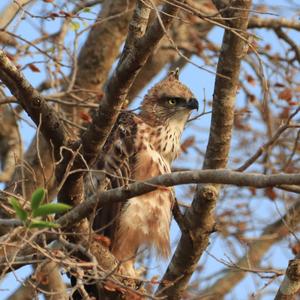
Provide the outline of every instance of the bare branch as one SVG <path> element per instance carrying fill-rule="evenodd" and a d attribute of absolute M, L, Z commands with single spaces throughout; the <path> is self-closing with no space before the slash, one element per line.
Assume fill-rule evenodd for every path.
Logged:
<path fill-rule="evenodd" d="M 246 35 L 245 34 L 248 24 L 248 15 L 251 5 L 251 1 L 232 1 L 232 6 L 239 9 L 226 11 L 227 22 L 234 30 L 234 32 L 228 29 L 225 30 L 222 47 L 218 63 L 217 74 L 225 75 L 226 77 L 217 76 L 215 83 L 213 103 L 212 118 L 210 130 L 210 135 L 203 166 L 205 169 L 224 168 L 227 163 L 234 118 L 234 112 L 235 98 L 237 90 L 241 59 L 247 52 L 247 46 L 245 42 Z M 159 287 L 157 294 L 161 293 L 173 299 L 179 299 L 186 287 L 188 282 L 196 267 L 197 263 L 208 243 L 208 239 L 209 235 L 213 230 L 214 223 L 213 212 L 218 196 L 218 188 L 211 186 L 207 187 L 203 187 L 199 185 L 195 194 L 191 208 L 186 211 L 185 217 L 193 233 L 193 239 L 188 235 L 183 233 L 172 259 Z M 235 34 L 237 29 L 241 31 L 243 39 Z M 162 282 L 170 282 L 170 285 L 166 286 Z"/>
<path fill-rule="evenodd" d="M 20 10 L 20 8 L 24 6 L 30 2 L 32 2 L 32 0 L 18 0 L 18 2 L 12 1 L 6 6 L 0 14 L 0 43 L 11 46 L 16 46 L 17 44 L 16 40 L 10 35 L 5 32 L 5 30 L 15 17 L 18 13 Z"/>
<path fill-rule="evenodd" d="M 57 114 L 53 108 L 47 104 L 42 95 L 39 94 L 31 85 L 19 71 L 10 61 L 2 50 L 0 50 L 0 78 L 3 82 L 10 90 L 12 94 L 16 97 L 24 109 L 36 124 L 38 126 L 40 122 L 40 114 L 42 123 L 41 130 L 45 138 L 56 146 L 56 150 L 58 150 L 60 146 L 64 144 L 67 134 L 62 123 L 58 117 Z"/>
<path fill-rule="evenodd" d="M 80 52 L 78 59 L 78 70 L 75 85 L 79 87 L 83 87 L 92 91 L 99 92 L 108 75 L 113 63 L 117 57 L 119 53 L 121 45 L 124 41 L 128 28 L 128 24 L 132 15 L 132 11 L 135 1 L 114 0 L 116 1 L 104 1 L 99 16 L 99 20 L 94 23 L 88 37 Z"/>
<path fill-rule="evenodd" d="M 0 172 L 0 182 L 8 182 L 11 178 L 17 164 L 19 160 L 22 156 L 23 149 L 22 148 L 22 143 L 17 122 L 16 117 L 12 109 L 6 105 L 1 113 L 0 120 L 1 125 L 0 140 L 0 159 L 2 167 L 2 172 Z"/>
<path fill-rule="evenodd" d="M 300 184 L 300 175 L 296 174 L 289 174 L 267 175 L 252 173 L 244 173 L 227 170 L 205 170 L 193 171 L 177 172 L 163 175 L 152 178 L 143 182 L 136 182 L 126 186 L 106 191 L 99 192 L 96 198 L 89 199 L 75 207 L 73 210 L 58 219 L 58 223 L 64 227 L 71 226 L 90 214 L 98 203 L 100 205 L 109 202 L 115 202 L 124 201 L 130 198 L 150 192 L 158 188 L 194 183 L 229 184 L 239 186 L 250 186 L 258 188 L 262 188 L 278 186 L 285 184 L 289 185 Z M 190 220 L 186 219 L 187 223 Z"/>
<path fill-rule="evenodd" d="M 300 30 L 300 22 L 297 20 L 282 18 L 263 18 L 255 16 L 249 19 L 248 29 L 249 28 L 265 28 L 269 29 L 286 28 L 294 29 L 296 30 Z"/>
<path fill-rule="evenodd" d="M 275 32 L 279 38 L 283 39 L 286 43 L 290 45 L 292 49 L 295 53 L 295 56 L 299 63 L 300 65 L 300 49 L 297 44 L 293 41 L 293 39 L 288 36 L 281 28 L 277 28 L 276 27 Z M 300 28 L 300 25 L 299 26 Z"/>
<path fill-rule="evenodd" d="M 289 263 L 285 276 L 275 297 L 275 300 L 291 300 L 296 299 L 296 294 L 297 296 L 300 286 L 300 258 L 295 258 L 297 259 L 290 260 Z"/>
<path fill-rule="evenodd" d="M 83 150 L 84 156 L 88 163 L 91 164 L 94 160 L 99 152 L 99 150 L 103 145 L 115 122 L 118 114 L 124 104 L 129 89 L 134 79 L 164 34 L 163 30 L 158 19 L 155 20 L 144 35 L 142 31 L 134 42 L 130 42 L 133 35 L 129 34 L 129 45 L 134 43 L 135 47 L 129 51 L 125 48 L 125 52 L 122 56 L 118 65 L 107 85 L 104 98 L 101 102 L 93 122 L 82 137 Z M 173 5 L 166 4 L 163 9 L 164 14 L 161 17 L 164 23 L 166 29 L 171 23 L 173 14 L 176 14 L 177 10 Z M 139 18 L 144 21 L 145 15 L 140 15 Z M 144 5 L 140 0 L 138 5 Z M 138 16 L 139 12 L 137 10 L 136 15 Z"/>
<path fill-rule="evenodd" d="M 71 211 L 58 219 L 57 222 L 64 227 L 67 227 L 73 225 L 89 215 L 97 204 L 100 205 L 109 202 L 116 202 L 125 201 L 130 198 L 147 193 L 159 188 L 193 183 L 202 184 L 206 183 L 215 184 L 222 184 L 248 187 L 263 188 L 285 185 L 296 185 L 300 184 L 300 175 L 296 174 L 286 174 L 268 175 L 253 173 L 244 173 L 227 170 L 218 169 L 216 170 L 208 170 L 190 171 L 176 172 L 155 177 L 142 182 L 136 182 L 126 186 L 105 191 L 99 192 L 96 198 L 89 199 L 77 206 Z M 18 226 L 21 224 L 19 220 L 10 220 L 0 219 L 0 225 L 13 227 Z M 83 170 L 79 170 L 81 173 Z"/>
<path fill-rule="evenodd" d="M 270 139 L 268 142 L 267 142 L 256 151 L 244 164 L 235 170 L 240 171 L 244 171 L 249 167 L 266 151 L 275 143 L 284 131 L 290 128 L 291 128 L 290 123 L 293 118 L 297 115 L 300 110 L 299 106 L 288 118 L 284 124 L 280 126 Z"/>
<path fill-rule="evenodd" d="M 224 275 L 211 286 L 202 291 L 201 290 L 201 295 L 206 295 L 211 297 L 212 299 L 217 296 L 222 297 L 229 293 L 238 283 L 244 279 L 247 274 L 242 268 L 254 268 L 258 266 L 261 260 L 267 252 L 273 245 L 286 237 L 290 232 L 290 228 L 294 228 L 298 222 L 300 215 L 300 202 L 297 202 L 296 204 L 290 207 L 285 215 L 271 224 L 265 227 L 260 237 L 251 242 L 248 247 L 247 253 L 235 263 L 236 268 L 226 270 Z"/>

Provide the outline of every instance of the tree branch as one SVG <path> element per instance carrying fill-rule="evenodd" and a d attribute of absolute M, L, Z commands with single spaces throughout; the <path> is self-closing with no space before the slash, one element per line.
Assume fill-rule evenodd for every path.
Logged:
<path fill-rule="evenodd" d="M 249 28 L 264 28 L 271 29 L 284 28 L 284 27 L 297 30 L 300 30 L 300 22 L 295 19 L 295 20 L 283 18 L 263 18 L 255 16 L 249 19 L 248 29 Z"/>
<path fill-rule="evenodd" d="M 132 15 L 132 11 L 135 1 L 113 0 L 115 1 L 104 1 L 98 17 L 100 21 L 96 21 L 90 31 L 87 39 L 80 52 L 78 59 L 78 69 L 75 83 L 76 87 L 82 87 L 99 93 L 105 81 L 112 66 L 119 53 L 121 46 L 125 39 L 128 28 L 128 24 Z"/>
<path fill-rule="evenodd" d="M 252 186 L 260 188 L 279 185 L 283 183 L 292 184 L 300 184 L 300 175 L 292 174 L 264 175 L 249 173 L 244 173 L 226 170 L 202 170 L 198 171 L 193 171 L 179 172 L 158 176 L 144 182 L 137 182 L 124 187 L 104 191 L 99 193 L 97 198 L 89 199 L 77 206 L 56 221 L 64 228 L 73 227 L 79 222 L 90 214 L 94 210 L 96 206 L 104 203 L 116 201 L 125 201 L 130 198 L 141 195 L 154 190 L 158 188 L 183 184 L 194 183 L 207 183 L 209 182 L 217 184 L 231 184 L 241 186 Z M 116 261 L 107 249 L 99 244 L 99 242 L 93 242 L 93 247 L 97 248 L 99 255 L 100 266 L 107 270 L 111 269 L 116 265 Z M 295 207 L 291 208 L 286 217 L 286 222 L 291 222 L 291 220 L 297 220 L 300 213 L 300 202 L 298 202 Z M 13 227 L 22 225 L 21 221 L 13 219 L 7 220 L 0 219 L 0 225 Z M 18 252 L 18 255 L 27 255 L 31 250 L 25 247 Z M 277 232 L 282 232 L 282 227 L 277 227 L 284 225 L 281 220 L 276 222 L 276 228 Z M 265 235 L 271 233 L 271 228 L 275 228 L 275 225 L 270 225 L 264 232 Z M 49 241 L 56 239 L 56 234 L 53 234 L 52 237 Z M 187 233 L 192 237 L 191 232 L 187 229 Z M 3 258 L 3 264 L 7 260 Z M 291 216 L 295 213 L 295 218 Z M 263 247 L 260 242 L 259 247 Z M 40 238 L 37 235 L 36 239 Z"/>
<path fill-rule="evenodd" d="M 268 175 L 252 173 L 243 173 L 234 171 L 218 169 L 219 170 L 203 170 L 176 172 L 155 177 L 145 181 L 132 183 L 127 186 L 117 188 L 106 191 L 99 192 L 96 197 L 89 199 L 75 207 L 71 211 L 60 217 L 57 221 L 61 226 L 66 227 L 73 225 L 89 215 L 94 209 L 96 205 L 100 205 L 109 202 L 118 202 L 125 201 L 131 198 L 145 194 L 162 187 L 167 187 L 188 184 L 205 184 L 203 183 L 219 184 L 234 185 L 244 187 L 251 187 L 260 188 L 275 187 L 283 185 L 300 185 L 300 174 L 286 174 Z M 13 227 L 19 226 L 22 224 L 20 221 L 11 219 L 0 219 L 0 226 Z"/>
<path fill-rule="evenodd" d="M 127 41 L 126 44 L 134 44 L 134 46 L 129 52 L 125 46 L 125 51 L 121 56 L 118 66 L 107 84 L 104 97 L 100 104 L 92 123 L 82 137 L 83 150 L 84 156 L 90 166 L 91 165 L 99 153 L 99 149 L 103 146 L 120 111 L 126 99 L 127 93 L 137 74 L 145 63 L 147 59 L 163 36 L 164 32 L 157 17 L 144 35 L 142 31 L 136 38 L 134 42 Z M 166 28 L 168 28 L 172 20 L 178 9 L 170 4 L 166 4 L 163 9 L 162 19 Z M 140 15 L 139 19 L 144 20 L 145 15 Z M 132 38 L 132 34 L 128 34 L 128 39 Z M 139 6 L 143 2 L 139 1 Z M 140 12 L 136 12 L 137 16 Z"/>
<path fill-rule="evenodd" d="M 12 1 L 1 11 L 0 16 L 0 43 L 11 46 L 17 46 L 17 42 L 16 42 L 15 38 L 8 34 L 5 30 L 13 20 L 16 16 L 22 7 L 23 7 L 30 2 L 32 2 L 32 0 L 18 0 L 18 2 Z"/>
<path fill-rule="evenodd" d="M 156 18 L 145 33 L 150 12 L 150 8 L 142 1 L 138 1 L 136 7 L 131 23 L 130 23 L 128 36 L 119 62 L 115 71 L 106 86 L 104 98 L 101 100 L 100 104 L 91 124 L 82 136 L 80 146 L 82 145 L 83 159 L 79 159 L 75 161 L 73 169 L 81 169 L 87 166 L 91 166 L 98 157 L 100 150 L 104 144 L 116 120 L 119 113 L 124 105 L 128 91 L 136 76 L 164 34 L 164 31 L 160 23 Z M 77 172 L 77 173 L 68 177 L 59 194 L 58 199 L 70 204 L 74 203 L 76 204 L 82 201 L 83 195 L 83 184 L 82 177 L 84 173 Z M 168 28 L 177 10 L 173 5 L 166 4 L 163 9 L 164 13 L 162 17 L 165 27 Z M 65 171 L 65 167 L 69 160 L 66 158 L 57 173 L 60 180 Z M 73 146 L 71 150 L 77 150 Z"/>
<path fill-rule="evenodd" d="M 6 182 L 10 181 L 15 169 L 16 165 L 19 161 L 22 156 L 23 149 L 18 126 L 15 113 L 12 108 L 7 105 L 6 104 L 1 112 L 0 119 L 1 126 L 0 139 L 0 159 L 2 167 L 2 171 L 0 171 L 0 182 Z"/>
<path fill-rule="evenodd" d="M 37 92 L 25 78 L 17 68 L 13 65 L 5 54 L 4 51 L 0 50 L 0 78 L 4 84 L 8 87 L 10 91 L 16 98 L 37 126 L 41 123 L 41 131 L 43 135 L 47 140 L 52 142 L 56 149 L 58 154 L 59 147 L 65 143 L 67 137 L 67 133 L 55 110 L 47 104 L 42 95 Z"/>
<path fill-rule="evenodd" d="M 290 260 L 289 263 L 285 276 L 282 282 L 276 295 L 275 300 L 292 300 L 296 299 L 296 295 L 297 295 L 300 288 L 300 258 L 295 258 L 297 259 Z"/>
<path fill-rule="evenodd" d="M 276 28 L 275 31 L 278 37 L 285 41 L 286 43 L 290 45 L 292 49 L 295 53 L 295 56 L 297 60 L 299 63 L 300 65 L 300 49 L 298 45 L 294 42 L 292 38 L 291 38 L 280 28 Z"/>
<path fill-rule="evenodd" d="M 231 139 L 234 117 L 235 98 L 238 86 L 238 82 L 241 60 L 247 52 L 247 46 L 245 42 L 247 35 L 245 34 L 248 24 L 248 15 L 251 5 L 251 1 L 236 0 L 238 1 L 232 1 L 232 6 L 238 9 L 230 9 L 223 11 L 227 24 L 232 29 L 226 29 L 224 34 L 222 46 L 216 74 L 221 74 L 226 76 L 217 76 L 215 83 L 212 111 L 212 116 L 209 140 L 203 166 L 204 169 L 211 169 L 224 168 L 227 162 Z M 185 217 L 193 234 L 193 239 L 188 235 L 183 233 L 172 259 L 158 289 L 157 295 L 165 295 L 173 299 L 180 299 L 197 265 L 198 261 L 208 244 L 209 234 L 213 231 L 214 223 L 213 211 L 217 201 L 219 188 L 215 186 L 209 186 L 205 187 L 198 185 L 191 207 L 186 212 Z M 171 282 L 167 287 L 163 282 Z M 220 1 L 214 1 L 217 7 Z M 239 30 L 240 34 L 236 35 L 236 30 Z M 218 7 L 220 11 L 223 7 Z"/>
<path fill-rule="evenodd" d="M 99 192 L 96 198 L 89 199 L 74 208 L 63 216 L 58 219 L 57 222 L 64 227 L 72 226 L 90 214 L 94 210 L 96 205 L 100 205 L 109 202 L 116 202 L 125 201 L 129 199 L 152 191 L 158 188 L 195 183 L 202 184 L 206 183 L 215 184 L 229 184 L 239 186 L 249 186 L 257 188 L 262 188 L 278 186 L 285 184 L 289 185 L 300 184 L 300 174 L 286 174 L 268 175 L 252 173 L 244 173 L 227 170 L 222 170 L 205 170 L 193 171 L 177 172 L 158 176 L 142 182 L 136 182 L 123 187 L 113 189 L 106 191 Z"/>
<path fill-rule="evenodd" d="M 247 273 L 242 270 L 242 268 L 254 268 L 260 265 L 259 263 L 266 253 L 273 245 L 286 237 L 290 233 L 290 229 L 294 229 L 299 222 L 300 214 L 300 202 L 296 202 L 296 204 L 290 207 L 284 216 L 273 223 L 265 227 L 259 238 L 250 243 L 246 254 L 235 263 L 236 268 L 226 270 L 224 275 L 211 286 L 202 291 L 201 290 L 201 295 L 209 295 L 213 300 L 217 297 L 223 297 L 231 291 L 240 282 L 244 279 Z"/>

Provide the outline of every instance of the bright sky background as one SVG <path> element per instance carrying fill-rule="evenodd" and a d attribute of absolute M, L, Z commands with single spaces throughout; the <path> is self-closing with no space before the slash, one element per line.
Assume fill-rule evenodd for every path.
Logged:
<path fill-rule="evenodd" d="M 204 99 L 204 92 L 207 100 L 211 100 L 214 86 L 214 76 L 191 65 L 187 65 L 183 70 L 181 74 L 181 80 L 188 85 L 198 98 L 200 102 Z M 250 274 L 240 283 L 230 295 L 225 298 L 227 300 L 236 299 L 240 300 L 247 299 L 249 295 L 257 290 L 257 282 L 261 288 L 266 282 L 255 275 Z M 266 255 L 266 262 L 271 261 L 277 268 L 286 268 L 288 260 L 292 258 L 292 254 L 288 246 L 287 241 L 282 241 L 279 247 L 273 247 Z M 210 120 L 210 116 L 208 115 L 203 117 L 192 125 L 188 127 L 183 138 L 195 133 L 195 128 L 197 128 L 197 133 L 196 140 L 201 143 L 204 150 L 206 145 L 208 137 L 208 129 Z M 0 298 L 3 299 L 13 291 L 16 287 L 16 282 L 15 275 L 20 281 L 29 274 L 30 267 L 25 267 L 20 269 L 14 274 L 10 273 L 0 284 Z M 269 201 L 262 201 L 259 199 L 250 204 L 257 210 L 257 218 L 267 223 L 273 221 L 275 208 L 273 203 Z M 211 236 L 211 245 L 207 251 L 219 259 L 228 260 L 227 256 L 230 256 L 231 250 L 226 248 L 222 240 L 216 239 L 214 235 Z M 18 19 L 8 28 L 12 31 L 17 27 L 17 33 L 19 33 L 28 40 L 35 38 L 38 34 L 32 25 L 36 20 L 33 19 L 28 22 L 23 22 L 18 26 Z M 271 32 L 264 30 L 257 30 L 256 32 L 266 44 L 271 44 L 275 52 L 285 50 L 282 46 Z M 33 123 L 24 113 L 24 118 L 27 122 L 21 122 L 21 128 L 22 136 L 27 136 L 23 143 L 27 147 L 30 143 L 35 131 Z M 212 274 L 225 267 L 213 258 L 207 256 L 205 274 Z M 35 86 L 44 80 L 43 73 L 34 73 L 27 68 L 24 72 L 28 80 Z M 289 1 L 276 1 L 276 5 L 282 5 L 279 17 L 286 16 L 290 17 L 293 16 L 293 12 L 287 9 Z M 217 44 L 221 45 L 223 30 L 216 28 L 208 34 Z M 150 273 L 155 274 L 163 274 L 166 264 L 158 262 Z M 59 26 L 58 21 L 45 21 L 49 23 L 47 29 L 51 32 L 56 32 Z M 187 161 L 185 167 L 197 168 L 201 167 L 202 162 L 196 161 Z M 52 4 L 46 4 L 41 1 L 36 1 L 34 10 L 40 13 L 42 6 Z M 176 224 L 172 224 L 172 237 L 176 240 L 178 236 L 178 229 Z M 153 80 L 153 83 L 158 81 L 167 73 L 164 71 Z M 243 101 L 243 95 L 239 94 L 237 105 L 241 105 Z M 10 1 L 2 0 L 0 3 L 0 10 Z M 273 299 L 273 294 L 259 299 L 266 300 Z M 68 38 L 72 48 L 72 39 L 74 34 L 71 32 Z M 295 40 L 300 40 L 299 34 L 291 33 Z M 252 153 L 256 150 L 258 145 L 254 145 L 250 152 Z M 202 65 L 202 62 L 197 59 L 193 58 L 193 61 Z M 146 92 L 147 88 L 140 94 L 139 100 Z M 284 215 L 284 208 L 279 205 L 280 210 Z M 21 62 L 22 64 L 31 60 L 29 58 Z M 234 136 L 238 136 L 239 132 L 234 132 Z M 240 249 L 241 256 L 245 249 Z M 275 1 L 265 1 L 271 4 Z M 84 37 L 79 40 L 84 42 Z M 262 1 L 254 1 L 257 4 Z M 35 57 L 32 60 L 40 60 Z M 132 105 L 137 106 L 137 102 Z"/>

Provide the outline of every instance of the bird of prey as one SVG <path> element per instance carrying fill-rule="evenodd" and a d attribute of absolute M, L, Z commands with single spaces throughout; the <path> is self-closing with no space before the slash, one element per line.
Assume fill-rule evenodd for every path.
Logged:
<path fill-rule="evenodd" d="M 150 89 L 143 100 L 139 115 L 129 111 L 121 112 L 106 142 L 98 167 L 104 171 L 109 181 L 109 188 L 114 188 L 126 185 L 135 181 L 142 181 L 160 175 L 171 172 L 171 165 L 180 152 L 180 138 L 190 114 L 193 109 L 198 109 L 198 103 L 190 89 L 178 80 L 178 70 L 172 72 L 163 80 Z M 99 210 L 94 222 L 94 229 L 103 228 L 102 233 L 111 240 L 111 251 L 122 264 L 123 273 L 129 276 L 135 276 L 134 263 L 134 258 L 139 248 L 143 246 L 154 248 L 160 256 L 167 257 L 170 252 L 170 240 L 169 236 L 172 207 L 174 200 L 174 193 L 172 188 L 159 188 L 152 192 L 129 199 L 126 203 L 109 203 L 102 206 Z"/>

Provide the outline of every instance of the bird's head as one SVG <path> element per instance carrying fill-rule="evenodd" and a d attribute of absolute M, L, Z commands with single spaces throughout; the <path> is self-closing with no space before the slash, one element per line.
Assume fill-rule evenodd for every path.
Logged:
<path fill-rule="evenodd" d="M 178 70 L 175 71 L 170 72 L 166 79 L 163 80 L 150 89 L 144 99 L 141 106 L 141 115 L 145 121 L 153 125 L 163 124 L 173 122 L 171 123 L 185 124 L 193 108 L 198 110 L 198 102 L 193 94 L 188 87 L 181 83 L 178 78 Z"/>

